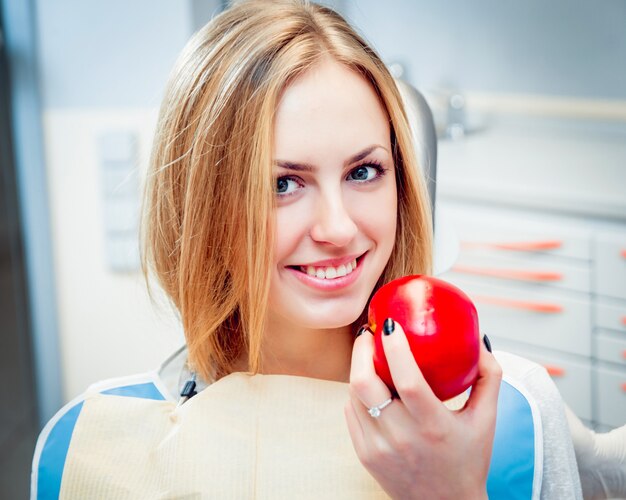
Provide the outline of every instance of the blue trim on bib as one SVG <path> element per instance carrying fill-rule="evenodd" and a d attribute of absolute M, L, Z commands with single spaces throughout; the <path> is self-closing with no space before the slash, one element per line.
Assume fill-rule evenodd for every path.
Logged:
<path fill-rule="evenodd" d="M 528 499 L 532 498 L 535 467 L 535 429 L 531 407 L 524 395 L 507 382 L 503 381 L 500 387 L 494 443 L 487 484 L 488 498 L 492 500 L 505 500 Z"/>
<path fill-rule="evenodd" d="M 159 391 L 154 383 L 150 382 L 148 383 L 118 387 L 102 391 L 101 392 L 102 394 L 134 397 L 145 399 L 160 400 L 165 400 L 163 394 Z"/>
<path fill-rule="evenodd" d="M 59 495 L 64 466 L 72 435 L 75 424 L 84 402 L 80 402 L 67 411 L 55 425 L 48 436 L 40 456 L 38 467 L 37 499 L 57 499 Z"/>
<path fill-rule="evenodd" d="M 37 488 L 37 499 L 53 500 L 59 498 L 64 467 L 73 432 L 84 402 L 80 402 L 66 411 L 50 431 L 41 453 L 38 465 Z M 146 383 L 123 386 L 101 391 L 102 394 L 132 397 L 157 400 L 166 400 L 153 382 Z"/>

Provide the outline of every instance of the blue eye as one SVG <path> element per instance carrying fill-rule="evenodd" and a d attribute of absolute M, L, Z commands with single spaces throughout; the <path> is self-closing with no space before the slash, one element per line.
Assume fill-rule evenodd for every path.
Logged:
<path fill-rule="evenodd" d="M 276 182 L 276 186 L 275 190 L 277 194 L 282 196 L 287 195 L 293 194 L 297 189 L 299 185 L 296 180 L 290 177 L 279 177 Z"/>
<path fill-rule="evenodd" d="M 385 171 L 382 166 L 375 164 L 365 164 L 357 167 L 350 172 L 348 176 L 349 179 L 360 183 L 372 181 L 381 176 L 384 175 Z"/>

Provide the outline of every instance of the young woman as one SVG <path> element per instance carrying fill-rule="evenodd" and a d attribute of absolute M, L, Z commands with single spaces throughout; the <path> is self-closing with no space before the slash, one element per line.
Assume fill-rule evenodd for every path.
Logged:
<path fill-rule="evenodd" d="M 179 406 L 159 374 L 96 385 L 84 397 L 69 404 L 41 433 L 33 468 L 33 497 L 202 498 L 471 498 L 504 498 L 575 498 L 581 495 L 570 441 L 559 447 L 544 446 L 540 415 L 559 398 L 555 389 L 536 398 L 511 376 L 503 383 L 500 365 L 484 346 L 480 349 L 479 378 L 462 410 L 451 411 L 433 395 L 413 359 L 400 323 L 387 319 L 383 343 L 399 397 L 394 399 L 372 367 L 373 336 L 364 326 L 369 298 L 382 284 L 403 275 L 431 273 L 432 229 L 427 189 L 414 156 L 411 133 L 396 84 L 377 54 L 332 10 L 303 0 L 250 1 L 236 3 L 196 34 L 185 48 L 173 72 L 162 104 L 147 181 L 144 227 L 144 269 L 170 297 L 184 328 L 187 346 L 182 354 L 195 382 L 208 388 Z M 507 357 L 514 373 L 544 383 L 545 372 L 522 369 Z M 566 428 L 562 407 L 552 422 L 557 433 Z M 184 399 L 194 394 L 188 383 Z"/>
<path fill-rule="evenodd" d="M 363 324 L 369 298 L 380 285 L 399 276 L 431 272 L 431 216 L 425 185 L 413 158 L 410 133 L 394 81 L 379 58 L 334 12 L 316 5 L 296 2 L 246 2 L 221 15 L 190 43 L 177 67 L 162 109 L 149 179 L 147 255 L 154 272 L 179 311 L 186 334 L 190 363 L 204 380 L 216 380 L 234 371 L 293 375 L 351 383 L 345 415 L 357 455 L 385 491 L 396 498 L 458 496 L 468 498 L 484 496 L 494 428 L 501 369 L 486 349 L 481 355 L 480 378 L 464 412 L 450 413 L 430 391 L 413 359 L 399 323 L 384 345 L 402 398 L 393 401 L 376 421 L 367 410 L 389 399 L 391 393 L 372 369 L 373 336 L 368 333 L 354 340 L 355 331 Z"/>

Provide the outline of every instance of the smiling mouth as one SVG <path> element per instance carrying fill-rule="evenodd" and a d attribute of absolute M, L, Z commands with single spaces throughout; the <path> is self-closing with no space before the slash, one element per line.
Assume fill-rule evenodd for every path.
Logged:
<path fill-rule="evenodd" d="M 337 266 L 323 266 L 319 267 L 311 266 L 286 266 L 289 268 L 319 279 L 331 280 L 349 275 L 356 269 L 365 254 L 364 254 L 348 263 Z"/>

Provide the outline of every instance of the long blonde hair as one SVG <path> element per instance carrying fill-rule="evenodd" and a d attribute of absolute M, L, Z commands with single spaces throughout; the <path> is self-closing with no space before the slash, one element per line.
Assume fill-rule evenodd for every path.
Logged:
<path fill-rule="evenodd" d="M 146 183 L 142 225 L 142 266 L 147 282 L 153 273 L 180 315 L 188 347 L 190 363 L 206 381 L 215 380 L 231 372 L 234 364 L 247 351 L 249 371 L 256 373 L 262 369 L 261 348 L 268 296 L 274 231 L 272 217 L 275 197 L 272 172 L 273 119 L 282 92 L 291 81 L 311 67 L 325 54 L 362 75 L 376 92 L 389 116 L 398 192 L 398 219 L 396 241 L 389 261 L 374 291 L 387 281 L 404 275 L 431 272 L 432 232 L 428 194 L 415 159 L 409 126 L 395 82 L 377 54 L 335 11 L 305 0 L 241 1 L 212 20 L 189 41 L 174 67 L 161 107 Z M 366 318 L 364 310 L 356 325 Z"/>

